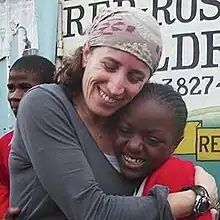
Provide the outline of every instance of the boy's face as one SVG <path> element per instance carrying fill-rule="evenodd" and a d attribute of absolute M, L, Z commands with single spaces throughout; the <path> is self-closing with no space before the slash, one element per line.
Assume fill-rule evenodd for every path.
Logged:
<path fill-rule="evenodd" d="M 165 106 L 157 103 L 157 102 L 151 99 L 143 98 L 135 99 L 134 102 L 125 109 L 124 114 L 119 121 L 116 131 L 116 143 L 114 147 L 114 150 L 119 163 L 122 174 L 129 178 L 134 179 L 145 177 L 153 172 L 157 168 L 165 162 L 173 152 L 176 146 L 179 141 L 176 134 L 174 125 L 172 112 Z"/>
<path fill-rule="evenodd" d="M 27 91 L 32 87 L 36 85 L 40 84 L 40 80 L 35 76 L 35 74 L 24 72 L 26 71 L 15 71 L 13 70 L 9 72 L 9 77 L 7 86 L 8 88 L 8 100 L 11 108 L 15 115 L 16 116 L 18 110 L 19 104 L 22 98 Z"/>

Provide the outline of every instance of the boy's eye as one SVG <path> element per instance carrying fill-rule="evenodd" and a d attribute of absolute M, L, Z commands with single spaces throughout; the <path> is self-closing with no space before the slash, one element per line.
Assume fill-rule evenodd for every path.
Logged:
<path fill-rule="evenodd" d="M 12 84 L 8 84 L 7 87 L 10 92 L 13 92 L 15 88 L 14 87 Z"/>

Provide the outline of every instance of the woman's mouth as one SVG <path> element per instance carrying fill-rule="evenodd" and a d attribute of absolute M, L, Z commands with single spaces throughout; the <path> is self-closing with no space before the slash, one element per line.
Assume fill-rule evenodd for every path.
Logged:
<path fill-rule="evenodd" d="M 102 99 L 103 100 L 107 103 L 109 104 L 113 104 L 117 101 L 116 100 L 107 95 L 104 91 L 99 88 L 98 89 L 100 96 Z"/>

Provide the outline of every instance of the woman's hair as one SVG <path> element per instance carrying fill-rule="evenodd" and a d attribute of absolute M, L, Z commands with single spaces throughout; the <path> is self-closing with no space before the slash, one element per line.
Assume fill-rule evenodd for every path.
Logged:
<path fill-rule="evenodd" d="M 90 46 L 90 48 L 100 47 L 104 46 L 109 47 L 127 52 L 133 55 L 146 64 L 150 69 L 153 74 L 158 67 L 162 52 L 162 38 L 159 25 L 153 16 L 137 8 L 119 7 L 114 7 L 101 10 L 94 19 L 90 27 L 87 32 L 88 37 L 87 42 Z M 63 67 L 55 76 L 55 80 L 60 82 L 68 93 L 73 97 L 82 93 L 82 80 L 84 72 L 84 69 L 82 65 L 82 61 L 83 51 L 81 46 L 75 52 L 73 56 L 65 60 Z"/>
<path fill-rule="evenodd" d="M 83 49 L 82 47 L 78 47 L 75 52 L 71 57 L 67 57 L 64 61 L 63 63 L 63 67 L 57 73 L 55 76 L 55 81 L 58 82 L 64 86 L 65 91 L 73 97 L 75 97 L 82 93 L 82 78 L 84 73 L 84 69 L 82 65 L 83 53 Z"/>
<path fill-rule="evenodd" d="M 144 103 L 145 100 L 149 100 L 149 99 L 153 100 L 158 103 L 162 106 L 164 106 L 170 110 L 170 111 L 173 115 L 173 120 L 176 131 L 178 136 L 181 137 L 184 135 L 184 130 L 186 125 L 188 113 L 186 105 L 180 94 L 174 90 L 172 86 L 162 84 L 154 83 L 149 83 L 145 84 L 142 90 L 128 105 L 121 109 L 117 112 L 111 117 L 109 119 L 106 125 L 106 126 L 110 126 L 111 128 L 115 128 L 121 116 L 122 115 L 126 112 L 126 108 L 130 105 L 133 105 L 135 102 L 135 100 L 139 100 L 140 102 Z"/>

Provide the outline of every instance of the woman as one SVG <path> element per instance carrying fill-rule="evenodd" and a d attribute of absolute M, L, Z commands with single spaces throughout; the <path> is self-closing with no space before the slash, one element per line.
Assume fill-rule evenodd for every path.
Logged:
<path fill-rule="evenodd" d="M 142 181 L 132 182 L 122 176 L 114 169 L 106 158 L 113 153 L 111 146 L 111 135 L 105 128 L 105 123 L 107 118 L 129 102 L 137 95 L 156 69 L 160 60 L 162 45 L 159 27 L 154 19 L 144 12 L 136 9 L 129 9 L 119 8 L 112 10 L 104 10 L 98 15 L 91 26 L 88 40 L 82 49 L 78 49 L 70 62 L 66 63 L 60 75 L 60 85 L 47 85 L 35 87 L 29 91 L 22 101 L 19 109 L 10 160 L 11 178 L 11 206 L 19 206 L 22 210 L 17 219 L 96 219 L 150 219 L 173 219 L 173 215 L 177 217 L 184 216 L 191 213 L 195 199 L 195 195 L 191 190 L 169 195 L 167 189 L 159 186 L 153 189 L 149 196 L 137 198 L 132 196 L 134 188 Z M 212 177 L 200 170 L 197 174 L 198 182 L 206 187 L 212 197 L 216 188 Z"/>

